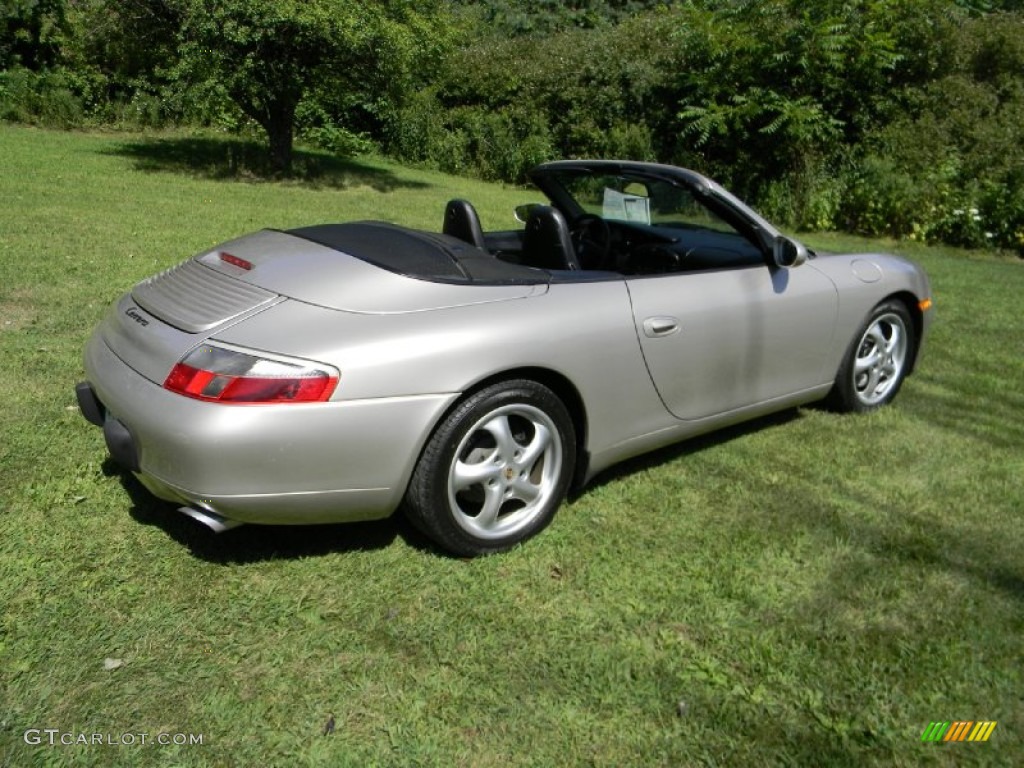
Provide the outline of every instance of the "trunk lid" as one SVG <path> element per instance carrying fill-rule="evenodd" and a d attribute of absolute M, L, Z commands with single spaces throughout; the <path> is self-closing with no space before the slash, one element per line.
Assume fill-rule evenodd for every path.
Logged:
<path fill-rule="evenodd" d="M 161 385 L 175 364 L 192 349 L 216 333 L 289 299 L 337 310 L 365 314 L 390 314 L 415 312 L 524 298 L 547 290 L 547 274 L 508 265 L 493 267 L 485 262 L 467 272 L 458 261 L 439 277 L 399 275 L 393 268 L 432 269 L 431 260 L 438 257 L 427 248 L 416 253 L 416 244 L 402 238 L 411 231 L 385 226 L 362 230 L 373 237 L 372 254 L 383 258 L 381 266 L 339 251 L 338 243 L 330 246 L 284 232 L 265 230 L 233 240 L 140 282 L 114 305 L 98 331 L 112 352 L 138 373 Z M 480 250 L 465 261 L 498 262 Z M 495 283 L 473 278 L 473 269 Z"/>
<path fill-rule="evenodd" d="M 278 296 L 274 293 L 246 283 L 217 270 L 199 260 L 190 259 L 140 283 L 132 289 L 131 295 L 135 302 L 149 313 L 188 333 L 197 333 L 209 330 L 263 305 L 267 305 Z"/>
<path fill-rule="evenodd" d="M 232 301 L 223 300 L 216 306 L 202 307 L 191 297 L 187 303 L 180 306 L 171 303 L 167 297 L 169 293 L 157 293 L 158 298 L 144 306 L 132 292 L 124 295 L 111 308 L 97 331 L 113 353 L 131 368 L 151 381 L 162 384 L 175 364 L 214 333 L 283 301 L 283 297 L 270 294 L 268 298 L 261 296 L 257 302 L 250 293 L 245 307 L 239 299 Z M 170 279 L 175 289 L 180 286 L 176 275 Z"/>
<path fill-rule="evenodd" d="M 257 291 L 250 294 L 249 302 L 261 300 L 261 296 L 280 295 L 332 309 L 370 314 L 415 312 L 523 298 L 546 291 L 549 277 L 545 272 L 503 263 L 481 251 L 451 260 L 439 246 L 425 247 L 416 240 L 430 236 L 395 227 L 376 225 L 380 232 L 369 232 L 377 237 L 369 256 L 356 257 L 340 249 L 346 246 L 343 238 L 330 246 L 285 232 L 265 230 L 230 241 L 194 259 L 201 266 Z M 367 249 L 367 242 L 352 241 L 352 250 L 361 253 Z M 236 265 L 240 261 L 252 266 L 247 268 Z M 491 270 L 481 277 L 482 268 Z M 224 253 L 234 258 L 225 261 Z M 450 252 L 460 250 L 456 244 Z M 322 228 L 308 228 L 305 232 Z"/>

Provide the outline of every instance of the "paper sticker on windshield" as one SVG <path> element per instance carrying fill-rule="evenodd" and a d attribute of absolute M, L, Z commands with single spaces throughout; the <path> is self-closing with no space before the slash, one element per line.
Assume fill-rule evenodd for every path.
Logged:
<path fill-rule="evenodd" d="M 650 217 L 649 198 L 640 196 L 627 194 L 605 187 L 604 192 L 602 216 L 606 219 L 619 221 L 638 222 L 649 225 L 651 222 Z"/>

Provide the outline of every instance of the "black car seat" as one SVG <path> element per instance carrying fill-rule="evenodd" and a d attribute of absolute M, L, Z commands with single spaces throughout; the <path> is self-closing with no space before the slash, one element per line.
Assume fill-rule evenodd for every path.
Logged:
<path fill-rule="evenodd" d="M 580 270 L 580 265 L 577 259 L 566 219 L 558 210 L 549 206 L 539 205 L 533 207 L 527 219 L 522 246 L 522 263 L 532 267 L 551 270 Z"/>
<path fill-rule="evenodd" d="M 472 204 L 465 200 L 453 199 L 446 204 L 442 233 L 455 237 L 482 249 L 486 249 L 482 227 L 478 214 Z"/>

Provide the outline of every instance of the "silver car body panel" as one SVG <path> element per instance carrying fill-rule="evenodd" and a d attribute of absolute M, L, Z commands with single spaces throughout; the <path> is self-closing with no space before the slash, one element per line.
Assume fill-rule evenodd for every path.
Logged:
<path fill-rule="evenodd" d="M 799 269 L 811 268 L 828 277 L 836 285 L 838 302 L 836 323 L 837 335 L 835 343 L 831 345 L 826 360 L 826 370 L 830 380 L 834 378 L 853 335 L 865 323 L 870 312 L 881 300 L 901 295 L 913 311 L 917 309 L 917 301 L 931 298 L 931 288 L 926 274 L 915 264 L 899 256 L 888 254 L 838 254 L 822 253 Z M 922 320 L 915 359 L 919 358 L 925 344 L 934 313 L 928 311 L 913 313 Z M 881 274 L 870 282 L 864 279 L 864 262 L 872 264 Z"/>
<path fill-rule="evenodd" d="M 199 262 L 249 285 L 329 309 L 376 314 L 417 312 L 526 297 L 544 292 L 547 280 L 540 280 L 534 285 L 463 285 L 414 279 L 388 271 L 320 244 L 278 231 L 264 230 L 225 243 L 196 258 Z M 254 264 L 251 270 L 241 269 L 218 259 L 222 251 L 243 258 Z"/>
<path fill-rule="evenodd" d="M 901 258 L 881 254 L 821 255 L 793 269 L 764 265 L 653 276 L 601 275 L 596 281 L 556 275 L 516 284 L 461 284 L 408 277 L 289 233 L 266 230 L 225 243 L 137 286 L 113 306 L 87 345 L 84 369 L 109 418 L 118 420 L 130 433 L 138 453 L 139 477 L 154 494 L 238 522 L 315 523 L 381 518 L 398 507 L 424 445 L 445 414 L 468 392 L 488 381 L 517 376 L 555 377 L 579 397 L 584 480 L 627 457 L 763 414 L 819 399 L 828 393 L 848 346 L 874 306 L 890 296 L 905 296 L 912 309 L 931 294 L 923 271 Z M 328 402 L 266 406 L 209 403 L 172 393 L 161 386 L 175 364 L 202 343 L 220 343 L 270 357 L 285 356 L 323 363 L 340 371 L 340 381 Z M 778 231 L 714 183 L 692 173 L 703 190 L 737 208 L 769 242 Z M 183 288 L 204 293 L 204 301 L 178 303 L 173 299 Z M 923 313 L 922 335 L 931 318 Z"/>
<path fill-rule="evenodd" d="M 175 364 L 196 346 L 210 336 L 210 329 L 200 332 L 189 332 L 169 324 L 140 306 L 132 293 L 126 293 L 112 306 L 98 329 L 98 334 L 121 361 L 150 381 L 162 384 Z M 231 312 L 228 318 L 213 327 L 220 328 L 239 322 L 282 301 L 283 297 L 278 296 L 240 314 Z"/>
<path fill-rule="evenodd" d="M 150 313 L 161 317 L 170 325 L 192 333 L 208 330 L 224 322 L 270 302 L 276 294 L 245 284 L 203 264 L 201 260 L 190 259 L 138 284 L 132 291 L 133 300 Z"/>
<path fill-rule="evenodd" d="M 289 351 L 299 357 L 327 362 L 341 370 L 341 380 L 333 398 L 339 400 L 466 392 L 481 382 L 514 370 L 537 369 L 549 371 L 570 381 L 588 407 L 588 449 L 597 450 L 620 441 L 625 434 L 659 430 L 672 420 L 662 405 L 647 372 L 634 330 L 629 295 L 623 280 L 602 282 L 553 284 L 544 294 L 528 299 L 431 311 L 428 318 L 418 313 L 379 315 L 331 312 L 299 302 L 286 302 L 216 335 L 216 339 L 251 348 L 280 341 L 281 329 L 299 327 L 307 329 L 301 338 L 290 338 Z"/>
<path fill-rule="evenodd" d="M 834 331 L 837 301 L 835 286 L 826 276 L 812 269 L 772 270 L 763 265 L 749 268 L 642 278 L 628 281 L 639 337 L 649 370 L 668 409 L 679 419 L 698 420 L 760 402 L 769 401 L 830 381 L 835 374 L 824 369 Z M 659 335 L 649 321 L 660 316 L 673 322 L 675 328 L 666 335 Z"/>
<path fill-rule="evenodd" d="M 93 336 L 86 349 L 85 366 L 100 400 L 108 409 L 108 418 L 116 418 L 130 429 L 139 454 L 141 481 L 160 498 L 207 508 L 227 518 L 244 522 L 305 523 L 372 519 L 388 515 L 397 506 L 425 436 L 457 395 L 413 396 L 285 406 L 225 406 L 182 397 L 141 376 L 118 360 L 100 335 Z M 344 439 L 357 434 L 361 439 Z"/>

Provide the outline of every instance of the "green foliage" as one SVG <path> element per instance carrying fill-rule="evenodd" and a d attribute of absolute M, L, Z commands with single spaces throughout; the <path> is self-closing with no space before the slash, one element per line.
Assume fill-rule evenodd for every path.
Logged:
<path fill-rule="evenodd" d="M 834 228 L 848 191 L 843 173 L 828 166 L 822 158 L 809 154 L 802 158 L 803 164 L 791 170 L 787 175 L 767 181 L 756 199 L 757 204 L 762 213 L 774 221 L 786 222 L 800 229 L 811 231 L 821 231 Z"/>
<path fill-rule="evenodd" d="M 194 82 L 216 81 L 246 116 L 253 120 L 267 133 L 273 162 L 283 172 L 289 171 L 298 107 L 309 96 L 319 93 L 321 110 L 350 108 L 354 100 L 372 114 L 381 97 L 393 93 L 397 84 L 406 84 L 410 72 L 436 48 L 441 28 L 435 26 L 440 10 L 438 4 L 420 4 L 423 13 L 401 0 L 356 5 L 338 0 L 295 2 L 291 0 L 234 0 L 212 3 L 202 0 L 183 0 L 183 22 L 180 51 L 183 77 Z M 342 134 L 314 125 L 308 128 L 321 138 L 336 143 Z M 347 100 L 332 99 L 331 94 L 344 94 Z"/>
<path fill-rule="evenodd" d="M 107 76 L 111 96 L 120 96 L 137 88 L 156 87 L 167 80 L 167 71 L 176 64 L 179 33 L 184 22 L 185 6 L 183 0 L 78 0 L 68 8 L 69 23 L 79 32 L 65 47 L 64 57 L 77 68 L 93 67 Z"/>
<path fill-rule="evenodd" d="M 19 65 L 32 70 L 36 70 L 56 64 L 60 55 L 61 46 L 67 32 L 64 0 L 6 0 L 0 8 L 0 70 Z"/>
<path fill-rule="evenodd" d="M 546 37 L 531 39 L 496 39 L 490 36 L 471 41 L 453 54 L 438 75 L 438 85 L 412 98 L 389 127 L 385 148 L 399 157 L 431 162 L 441 169 L 474 173 L 483 177 L 519 181 L 534 162 L 559 157 L 613 156 L 653 160 L 657 148 L 651 117 L 659 109 L 654 94 L 660 75 L 656 66 L 657 49 L 651 16 L 641 16 L 611 27 L 589 30 L 573 29 Z"/>
<path fill-rule="evenodd" d="M 966 64 L 950 53 L 961 42 L 964 16 L 944 0 L 874 0 L 864 3 L 773 1 L 761 3 L 687 3 L 645 11 L 628 18 L 607 16 L 601 25 L 553 23 L 547 34 L 507 38 L 485 33 L 469 39 L 437 74 L 436 86 L 409 99 L 387 127 L 384 147 L 395 155 L 489 178 L 520 179 L 524 167 L 512 142 L 525 143 L 554 157 L 613 156 L 653 159 L 693 166 L 719 179 L 784 223 L 811 228 L 830 228 L 848 222 L 860 227 L 875 209 L 858 204 L 872 185 L 900 189 L 898 179 L 875 180 L 882 167 L 899 168 L 885 150 L 875 162 L 878 132 L 904 119 L 913 89 L 959 73 Z M 888 205 L 876 217 L 889 220 L 885 230 L 913 232 L 920 214 L 908 218 Z M 491 20 L 509 20 L 501 3 L 483 3 Z M 548 22 L 556 17 L 536 9 Z M 954 231 L 931 226 L 928 232 Z M 516 30 L 497 24 L 508 35 Z"/>
<path fill-rule="evenodd" d="M 343 127 L 333 120 L 318 100 L 305 100 L 298 105 L 295 118 L 300 131 L 299 136 L 304 141 L 327 151 L 338 158 L 352 157 L 373 150 L 373 142 L 364 134 L 357 134 Z"/>
<path fill-rule="evenodd" d="M 949 52 L 953 72 L 924 85 L 905 89 L 900 96 L 907 109 L 866 137 L 869 149 L 844 210 L 845 222 L 862 231 L 912 237 L 928 241 L 943 241 L 973 247 L 996 246 L 1024 251 L 1024 146 L 1021 141 L 1024 119 L 1024 18 L 996 15 L 966 21 Z"/>
<path fill-rule="evenodd" d="M 792 224 L 820 226 L 831 222 L 841 192 L 828 179 L 839 174 L 868 127 L 878 119 L 882 94 L 889 92 L 900 77 L 904 55 L 899 27 L 893 24 L 896 4 L 884 1 L 857 3 L 801 3 L 788 0 L 773 0 L 764 3 L 712 4 L 708 8 L 683 7 L 672 38 L 675 73 L 670 91 L 679 105 L 675 156 L 696 153 L 701 167 L 752 200 L 763 202 Z M 781 194 L 780 185 L 793 188 Z"/>
<path fill-rule="evenodd" d="M 83 106 L 80 98 L 72 90 L 73 77 L 63 71 L 37 73 L 22 67 L 16 67 L 0 72 L 0 120 L 16 121 L 57 128 L 69 128 L 82 125 L 84 118 Z"/>
<path fill-rule="evenodd" d="M 460 124 L 460 131 L 465 156 L 483 179 L 490 180 L 506 180 L 523 181 L 530 168 L 551 157 L 551 142 L 545 125 L 535 114 L 513 108 L 493 112 L 475 107 L 454 113 L 455 121 Z"/>
<path fill-rule="evenodd" d="M 569 3 L 558 0 L 460 0 L 458 4 L 465 6 L 478 14 L 480 26 L 496 37 L 538 35 L 548 35 L 571 28 L 594 28 L 620 22 L 641 11 L 666 4 L 664 0 L 579 0 Z"/>
<path fill-rule="evenodd" d="M 295 138 L 344 157 L 377 147 L 392 156 L 487 179 L 521 181 L 533 162 L 560 157 L 619 157 L 677 163 L 713 176 L 782 224 L 815 229 L 839 227 L 975 246 L 1022 247 L 1021 168 L 1024 164 L 1024 4 L 1018 0 L 686 0 L 580 0 L 576 2 L 492 0 L 386 0 L 352 3 L 341 0 L 10 0 L 0 12 L 0 118 L 57 126 L 99 124 L 130 128 L 205 125 L 249 139 L 265 135 L 278 172 L 286 171 Z"/>
<path fill-rule="evenodd" d="M 469 171 L 483 179 L 523 181 L 529 168 L 553 156 L 550 133 L 545 122 L 535 113 L 513 107 L 503 107 L 496 110 L 477 105 L 447 110 L 441 107 L 435 94 L 426 91 L 409 100 L 407 104 L 395 117 L 395 121 L 389 132 L 390 148 L 393 153 L 406 159 L 427 164 L 447 172 L 462 173 Z"/>

